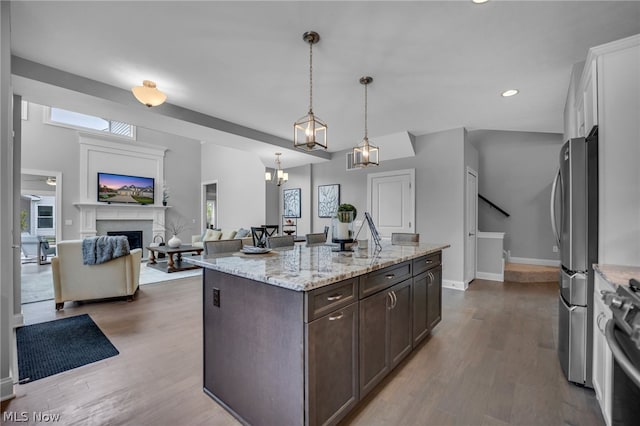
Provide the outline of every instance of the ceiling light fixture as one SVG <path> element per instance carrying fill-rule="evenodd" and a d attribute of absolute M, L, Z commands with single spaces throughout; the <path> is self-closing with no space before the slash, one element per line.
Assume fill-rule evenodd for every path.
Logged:
<path fill-rule="evenodd" d="M 300 149 L 308 151 L 318 148 L 327 149 L 327 125 L 313 113 L 312 106 L 312 46 L 320 40 L 319 34 L 313 31 L 303 33 L 303 40 L 309 44 L 309 78 L 310 82 L 309 87 L 309 110 L 307 114 L 294 123 L 294 147 Z"/>
<path fill-rule="evenodd" d="M 144 80 L 142 86 L 137 86 L 132 88 L 133 94 L 137 100 L 148 107 L 156 106 L 160 105 L 165 102 L 167 97 L 164 93 L 157 89 L 155 82 L 148 80 Z"/>
<path fill-rule="evenodd" d="M 368 103 L 367 94 L 367 87 L 373 80 L 373 78 L 369 76 L 365 76 L 360 78 L 359 82 L 364 85 L 365 92 L 364 101 L 364 137 L 361 143 L 357 146 L 353 148 L 353 165 L 357 167 L 366 167 L 372 165 L 379 166 L 379 148 L 370 144 L 368 138 L 367 114 L 368 112 L 367 107 Z"/>
<path fill-rule="evenodd" d="M 473 3 L 478 4 L 483 4 L 488 2 L 488 0 L 472 0 Z"/>
<path fill-rule="evenodd" d="M 55 177 L 48 177 L 46 181 L 47 184 L 51 186 L 56 186 L 57 182 Z"/>
<path fill-rule="evenodd" d="M 273 174 L 270 172 L 265 172 L 265 180 L 272 182 L 279 186 L 283 183 L 288 181 L 288 174 L 283 171 L 281 167 L 280 157 L 281 153 L 275 152 L 276 158 L 275 162 L 276 166 Z"/>
<path fill-rule="evenodd" d="M 515 89 L 510 89 L 501 93 L 501 96 L 504 97 L 510 97 L 515 95 L 519 93 L 519 90 Z"/>

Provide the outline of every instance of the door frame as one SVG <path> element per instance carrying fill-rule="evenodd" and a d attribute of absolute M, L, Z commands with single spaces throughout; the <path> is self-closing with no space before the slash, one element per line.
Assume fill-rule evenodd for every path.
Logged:
<path fill-rule="evenodd" d="M 55 176 L 56 180 L 55 191 L 55 229 L 56 243 L 62 240 L 62 187 L 63 183 L 62 176 L 62 172 L 56 171 L 50 171 L 35 169 L 29 169 L 21 168 L 21 174 L 26 174 L 42 176 Z M 22 194 L 22 182 L 19 189 Z"/>
<path fill-rule="evenodd" d="M 200 217 L 201 229 L 202 233 L 206 228 L 206 185 L 216 184 L 216 195 L 215 214 L 216 222 L 217 224 L 218 212 L 218 202 L 219 186 L 219 182 L 216 178 L 216 180 L 205 181 L 201 182 L 201 192 L 200 211 L 201 219 Z"/>
<path fill-rule="evenodd" d="M 466 166 L 464 185 L 465 184 L 465 213 L 464 222 L 464 246 L 465 250 L 464 261 L 464 279 L 466 286 L 477 277 L 477 256 L 478 224 L 478 205 L 477 201 L 478 197 L 478 172 L 469 166 Z M 468 230 L 469 216 L 469 206 L 467 202 L 470 195 L 474 196 L 476 201 L 475 206 L 475 218 L 473 218 L 475 224 L 474 253 L 474 259 L 470 259 L 467 257 L 467 244 L 469 229 Z M 476 179 L 475 194 L 469 194 L 470 189 L 466 182 L 469 175 L 473 175 Z M 472 260 L 474 264 L 473 276 L 469 279 L 466 274 L 467 272 L 467 264 Z"/>
<path fill-rule="evenodd" d="M 416 232 L 416 225 L 415 221 L 416 215 L 415 186 L 415 168 L 410 169 L 405 169 L 383 172 L 371 173 L 367 174 L 367 212 L 371 212 L 372 208 L 372 180 L 375 178 L 395 176 L 408 174 L 410 177 L 410 205 L 408 209 L 411 215 L 410 220 L 410 232 Z M 378 226 L 377 218 L 374 217 L 373 220 L 377 228 Z"/>

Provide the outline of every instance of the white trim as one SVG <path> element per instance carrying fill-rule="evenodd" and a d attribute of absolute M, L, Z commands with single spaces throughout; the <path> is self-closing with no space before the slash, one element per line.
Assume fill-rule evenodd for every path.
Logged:
<path fill-rule="evenodd" d="M 15 398 L 13 378 L 11 377 L 5 377 L 0 380 L 0 401 L 4 401 Z"/>
<path fill-rule="evenodd" d="M 509 263 L 516 263 L 533 265 L 548 266 L 560 266 L 560 260 L 546 259 L 525 258 L 519 257 L 509 257 Z"/>
<path fill-rule="evenodd" d="M 27 169 L 21 168 L 21 174 L 26 174 L 44 176 L 55 176 L 56 180 L 55 191 L 55 214 L 54 218 L 55 224 L 55 233 L 56 241 L 62 241 L 62 193 L 63 179 L 62 172 L 58 171 L 53 171 L 34 169 Z"/>
<path fill-rule="evenodd" d="M 468 287 L 468 283 L 462 281 L 444 280 L 443 278 L 442 283 L 442 287 L 445 288 L 461 291 L 466 291 Z"/>
<path fill-rule="evenodd" d="M 494 239 L 504 239 L 505 232 L 486 232 L 478 231 L 477 233 L 477 237 L 479 238 Z"/>
<path fill-rule="evenodd" d="M 14 328 L 18 328 L 23 326 L 24 324 L 24 317 L 22 313 L 18 313 L 20 314 L 14 314 L 13 325 Z"/>
<path fill-rule="evenodd" d="M 500 274 L 481 272 L 477 272 L 476 274 L 476 278 L 485 280 L 498 281 L 504 281 L 504 274 Z"/>

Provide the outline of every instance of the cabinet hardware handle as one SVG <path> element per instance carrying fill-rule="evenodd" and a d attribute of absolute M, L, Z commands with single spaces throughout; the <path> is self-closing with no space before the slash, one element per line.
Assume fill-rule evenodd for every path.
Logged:
<path fill-rule="evenodd" d="M 338 313 L 340 314 L 330 316 L 328 319 L 331 321 L 338 320 L 344 317 L 344 313 L 342 312 Z"/>
<path fill-rule="evenodd" d="M 433 262 L 433 260 L 426 260 L 426 264 L 432 264 Z"/>
<path fill-rule="evenodd" d="M 395 274 L 388 274 L 384 276 L 388 279 L 393 279 L 395 276 Z"/>
<path fill-rule="evenodd" d="M 390 301 L 390 303 L 387 307 L 388 311 L 389 310 L 393 309 L 393 299 L 392 292 L 388 292 L 387 295 Z"/>
<path fill-rule="evenodd" d="M 335 295 L 328 296 L 327 299 L 328 301 L 332 301 L 341 299 L 344 296 L 341 294 L 333 294 Z"/>
<path fill-rule="evenodd" d="M 391 292 L 393 301 L 392 309 L 396 309 L 395 308 L 397 305 L 397 296 L 394 290 Z"/>

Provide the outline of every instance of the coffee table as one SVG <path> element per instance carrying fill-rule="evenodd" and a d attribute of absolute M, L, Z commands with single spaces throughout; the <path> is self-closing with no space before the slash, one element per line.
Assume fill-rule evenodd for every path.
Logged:
<path fill-rule="evenodd" d="M 182 245 L 176 248 L 172 248 L 168 246 L 160 246 L 146 247 L 149 252 L 149 257 L 147 265 L 156 269 L 169 273 L 200 268 L 199 266 L 188 263 L 182 261 L 182 253 L 192 253 L 198 255 L 203 251 L 203 248 L 189 245 Z M 166 254 L 168 260 L 164 261 L 156 261 L 156 255 L 159 253 Z"/>

